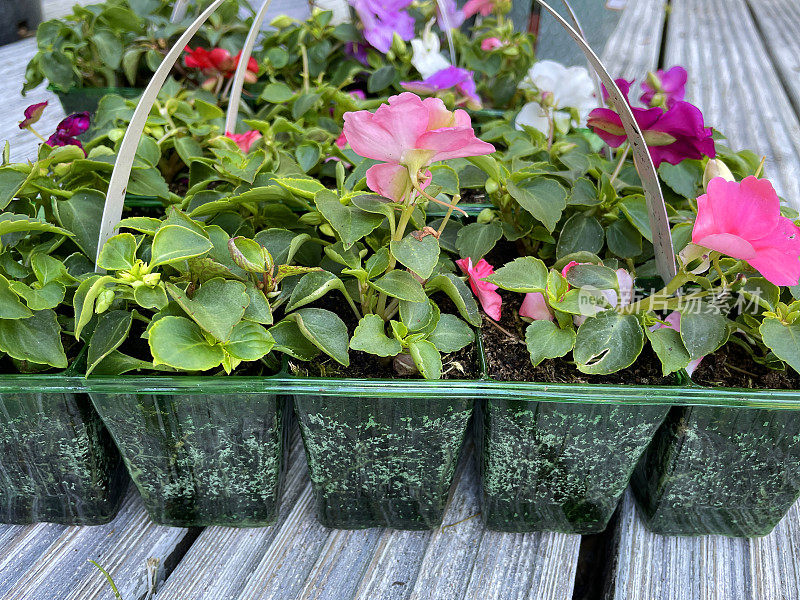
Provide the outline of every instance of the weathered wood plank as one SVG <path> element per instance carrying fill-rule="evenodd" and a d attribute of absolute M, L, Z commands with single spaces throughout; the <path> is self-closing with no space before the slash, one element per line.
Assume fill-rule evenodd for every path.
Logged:
<path fill-rule="evenodd" d="M 746 0 L 757 27 L 772 59 L 773 65 L 777 70 L 785 87 L 790 95 L 796 112 L 800 113 L 800 5 L 794 0 Z"/>
<path fill-rule="evenodd" d="M 657 66 L 661 45 L 667 6 L 667 0 L 630 0 L 622 14 L 619 23 L 607 42 L 601 57 L 612 76 L 630 79 L 636 78 L 640 79 L 648 72 Z M 591 23 L 584 26 L 590 27 Z"/>
<path fill-rule="evenodd" d="M 800 596 L 800 504 L 796 504 L 770 535 L 755 539 L 728 538 L 720 536 L 682 537 L 662 536 L 649 532 L 635 510 L 633 498 L 629 490 L 623 501 L 616 537 L 616 560 L 611 574 L 612 582 L 608 598 L 615 600 L 698 600 L 797 600 Z"/>
<path fill-rule="evenodd" d="M 54 524 L 37 524 L 29 526 L 0 526 L 0 598 L 4 598 L 13 586 L 50 546 L 57 539 L 63 534 L 67 526 Z"/>
<path fill-rule="evenodd" d="M 800 207 L 800 123 L 781 85 L 780 80 L 743 0 L 673 0 L 668 29 L 665 65 L 682 64 L 688 71 L 687 99 L 702 109 L 707 121 L 729 137 L 729 143 L 736 149 L 748 148 L 767 156 L 766 172 L 780 194 L 795 208 Z M 795 31 L 800 26 L 800 22 L 794 22 Z"/>
<path fill-rule="evenodd" d="M 138 496 L 132 490 L 127 497 L 117 518 L 107 525 L 92 527 L 65 527 L 54 540 L 46 537 L 54 532 L 45 526 L 35 526 L 30 533 L 36 534 L 36 559 L 31 563 L 32 551 L 18 552 L 9 555 L 2 565 L 3 572 L 20 574 L 2 595 L 4 600 L 80 600 L 103 599 L 110 597 L 107 584 L 103 576 L 88 560 L 94 560 L 108 571 L 114 579 L 125 600 L 142 600 L 147 593 L 146 562 L 148 558 L 158 558 L 161 565 L 169 564 L 182 553 L 181 543 L 191 541 L 190 531 L 186 529 L 156 526 L 149 520 Z M 41 547 L 39 541 L 50 541 L 46 548 Z"/>

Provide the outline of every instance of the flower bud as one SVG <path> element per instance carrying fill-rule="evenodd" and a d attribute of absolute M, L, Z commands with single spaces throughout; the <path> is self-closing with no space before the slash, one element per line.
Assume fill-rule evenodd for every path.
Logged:
<path fill-rule="evenodd" d="M 282 15 L 277 17 L 271 21 L 270 25 L 278 29 L 283 29 L 290 26 L 295 20 L 290 17 L 286 15 Z"/>
<path fill-rule="evenodd" d="M 110 307 L 114 300 L 115 296 L 114 292 L 109 289 L 103 289 L 99 294 L 96 301 L 95 307 L 95 311 L 97 314 L 101 314 L 106 311 Z"/>
<path fill-rule="evenodd" d="M 142 279 L 143 283 L 149 287 L 155 287 L 159 283 L 160 279 L 160 273 L 151 273 L 143 276 Z"/>
<path fill-rule="evenodd" d="M 707 191 L 708 183 L 714 178 L 721 177 L 727 181 L 736 181 L 732 173 L 725 163 L 718 159 L 709 159 L 703 175 L 703 189 Z"/>
<path fill-rule="evenodd" d="M 391 49 L 398 57 L 402 57 L 407 53 L 407 49 L 405 41 L 402 38 L 396 31 L 393 35 L 393 41 L 392 39 Z"/>
<path fill-rule="evenodd" d="M 477 217 L 476 221 L 481 224 L 487 224 L 494 220 L 495 214 L 493 210 L 489 208 L 484 208 Z"/>
<path fill-rule="evenodd" d="M 492 178 L 488 178 L 485 183 L 485 189 L 487 194 L 492 194 L 496 193 L 499 189 L 499 184 L 496 180 Z"/>
<path fill-rule="evenodd" d="M 335 237 L 335 234 L 333 230 L 328 223 L 324 223 L 319 226 L 319 228 L 320 232 L 329 237 Z"/>
<path fill-rule="evenodd" d="M 324 220 L 321 214 L 317 211 L 310 211 L 300 216 L 298 220 L 302 224 L 315 226 L 324 223 Z"/>

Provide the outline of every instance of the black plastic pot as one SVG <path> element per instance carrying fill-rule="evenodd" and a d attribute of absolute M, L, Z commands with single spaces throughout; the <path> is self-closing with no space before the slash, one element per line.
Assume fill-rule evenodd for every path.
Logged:
<path fill-rule="evenodd" d="M 283 395 L 259 392 L 258 380 L 238 390 L 234 378 L 227 383 L 228 391 L 214 391 L 212 378 L 175 377 L 162 379 L 124 378 L 106 388 L 89 380 L 92 400 L 120 449 L 126 465 L 152 519 L 158 524 L 176 526 L 202 526 L 219 525 L 245 527 L 270 525 L 276 520 L 278 498 L 286 464 L 288 401 Z"/>
<path fill-rule="evenodd" d="M 638 460 L 669 410 L 667 405 L 633 406 L 602 404 L 576 404 L 491 398 L 479 401 L 481 418 L 477 420 L 476 437 L 481 451 L 478 455 L 482 487 L 482 519 L 489 529 L 514 532 L 545 531 L 586 534 L 600 532 L 605 528 L 615 509 Z M 607 394 L 625 394 L 624 386 L 570 386 L 576 401 L 587 392 L 586 388 L 605 388 Z M 660 388 L 651 388 L 650 394 L 658 394 Z"/>
<path fill-rule="evenodd" d="M 40 0 L 0 0 L 0 45 L 11 43 L 35 34 L 36 30 L 42 19 Z"/>
<path fill-rule="evenodd" d="M 752 537 L 766 535 L 772 530 L 800 495 L 800 412 L 789 410 L 751 409 L 747 410 L 712 407 L 686 407 L 673 410 L 656 436 L 636 470 L 633 481 L 634 493 L 648 528 L 657 533 L 669 535 L 694 535 L 715 534 Z"/>
<path fill-rule="evenodd" d="M 117 514 L 127 483 L 127 476 L 118 452 L 102 422 L 91 406 L 88 396 L 80 391 L 80 378 L 52 376 L 4 376 L 1 382 L 4 388 L 0 393 L 0 522 L 14 524 L 49 522 L 71 525 L 97 525 L 109 522 Z"/>
<path fill-rule="evenodd" d="M 319 519 L 325 526 L 348 529 L 383 527 L 417 530 L 434 528 L 440 525 L 449 495 L 459 454 L 473 410 L 473 400 L 451 396 L 432 398 L 386 392 L 379 397 L 370 397 L 353 390 L 352 396 L 342 397 L 303 394 L 295 396 L 295 405 L 305 446 Z"/>

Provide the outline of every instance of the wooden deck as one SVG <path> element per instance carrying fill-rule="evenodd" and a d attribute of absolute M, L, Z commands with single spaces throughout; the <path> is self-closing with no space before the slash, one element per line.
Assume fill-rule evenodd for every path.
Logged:
<path fill-rule="evenodd" d="M 325 529 L 313 518 L 313 502 L 301 444 L 296 434 L 278 524 L 261 530 L 211 527 L 202 530 L 161 527 L 150 522 L 136 494 L 131 491 L 119 516 L 110 525 L 88 528 L 52 525 L 0 526 L 0 597 L 4 600 L 106 600 L 114 597 L 101 574 L 87 560 L 95 560 L 111 572 L 124 600 L 281 600 L 320 599 L 398 600 L 523 599 L 552 600 L 604 598 L 619 600 L 800 600 L 800 504 L 796 505 L 770 536 L 752 541 L 718 537 L 674 538 L 647 533 L 627 494 L 608 537 L 609 547 L 601 565 L 592 564 L 589 555 L 581 556 L 580 586 L 576 587 L 581 537 L 558 534 L 503 534 L 484 530 L 478 518 L 474 461 L 467 457 L 459 469 L 455 491 L 442 528 L 432 532 L 405 532 L 389 530 L 340 531 Z M 687 99 L 698 104 L 709 122 L 721 126 L 735 148 L 750 148 L 767 156 L 767 172 L 786 201 L 800 208 L 800 6 L 796 0 L 631 0 L 603 54 L 609 68 L 621 77 L 640 77 L 655 66 L 685 65 L 690 75 Z M 15 127 L 25 105 L 47 99 L 52 102 L 40 128 L 47 132 L 63 117 L 54 95 L 42 88 L 18 98 L 26 62 L 36 48 L 31 39 L 0 48 L 0 76 L 10 87 L 0 107 L 0 122 L 11 136 L 13 159 L 22 160 L 34 155 L 37 141 Z M 275 0 L 272 10 L 302 16 L 308 8 L 304 0 Z M 67 13 L 70 1 L 44 0 L 45 13 L 49 17 Z"/>

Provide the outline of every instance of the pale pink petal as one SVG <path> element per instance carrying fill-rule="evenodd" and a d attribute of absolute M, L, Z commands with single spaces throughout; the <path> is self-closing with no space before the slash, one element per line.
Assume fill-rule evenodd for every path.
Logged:
<path fill-rule="evenodd" d="M 480 259 L 474 267 L 470 258 L 464 258 L 456 261 L 456 264 L 467 274 L 471 289 L 478 299 L 482 307 L 488 316 L 496 321 L 500 321 L 502 298 L 496 291 L 498 286 L 481 280 L 494 272 L 493 267 L 484 259 Z"/>
<path fill-rule="evenodd" d="M 519 311 L 520 316 L 529 318 L 535 320 L 554 320 L 553 313 L 541 292 L 535 292 L 526 294 Z"/>
<path fill-rule="evenodd" d="M 411 181 L 409 177 L 408 171 L 405 167 L 391 163 L 383 163 L 371 167 L 367 170 L 366 177 L 368 187 L 374 192 L 398 202 L 402 201 L 411 188 Z"/>

